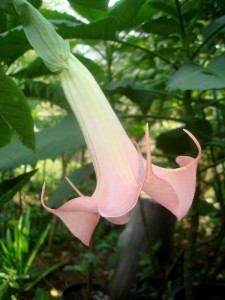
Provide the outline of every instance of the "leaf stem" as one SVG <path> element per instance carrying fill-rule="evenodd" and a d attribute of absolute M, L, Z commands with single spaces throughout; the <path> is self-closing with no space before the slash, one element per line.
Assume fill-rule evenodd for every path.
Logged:
<path fill-rule="evenodd" d="M 185 28 L 181 11 L 180 6 L 179 0 L 175 0 L 176 9 L 177 11 L 177 15 L 179 23 L 180 29 L 181 39 L 184 51 L 185 57 L 185 59 L 189 58 L 189 45 L 187 39 L 186 31 Z"/>
<path fill-rule="evenodd" d="M 223 24 L 209 35 L 203 42 L 196 50 L 192 55 L 191 58 L 193 61 L 194 59 L 200 51 L 205 45 L 207 43 L 220 31 L 224 28 L 225 28 L 225 23 Z"/>
<path fill-rule="evenodd" d="M 118 43 L 131 47 L 138 49 L 147 53 L 151 56 L 160 58 L 160 59 L 168 64 L 172 65 L 176 70 L 177 68 L 174 64 L 173 62 L 172 62 L 162 55 L 154 51 L 152 51 L 144 47 L 140 46 L 139 45 L 128 42 L 127 41 L 117 40 Z"/>

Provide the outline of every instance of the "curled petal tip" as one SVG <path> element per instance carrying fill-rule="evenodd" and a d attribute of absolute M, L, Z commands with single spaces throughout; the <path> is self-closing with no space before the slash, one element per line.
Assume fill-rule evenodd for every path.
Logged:
<path fill-rule="evenodd" d="M 187 129 L 183 129 L 183 130 L 193 141 L 195 143 L 199 153 L 198 152 L 198 156 L 195 158 L 199 160 L 201 156 L 201 150 L 202 152 L 201 147 L 201 146 L 199 142 L 195 136 L 189 131 Z"/>

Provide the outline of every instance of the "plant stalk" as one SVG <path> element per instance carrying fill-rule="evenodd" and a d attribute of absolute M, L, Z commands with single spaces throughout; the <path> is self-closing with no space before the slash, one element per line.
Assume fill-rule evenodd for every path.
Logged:
<path fill-rule="evenodd" d="M 195 247 L 198 229 L 199 217 L 198 211 L 199 195 L 199 191 L 197 187 L 193 203 L 192 208 L 190 213 L 189 222 L 190 227 L 187 236 L 187 242 L 185 251 L 184 256 L 183 278 L 184 282 L 185 294 L 185 300 L 194 300 L 193 291 L 192 284 L 193 286 L 193 276 L 192 278 L 193 272 L 193 259 L 195 251 Z"/>

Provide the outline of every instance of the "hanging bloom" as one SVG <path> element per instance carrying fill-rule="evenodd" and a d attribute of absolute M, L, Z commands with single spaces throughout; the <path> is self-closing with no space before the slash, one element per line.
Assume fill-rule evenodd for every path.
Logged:
<path fill-rule="evenodd" d="M 194 196 L 196 181 L 196 170 L 201 154 L 201 148 L 195 137 L 190 132 L 185 131 L 197 146 L 199 154 L 196 158 L 182 156 L 177 158 L 177 162 L 180 168 L 174 170 L 161 168 L 152 164 L 149 143 L 149 134 L 148 129 L 146 125 L 146 142 L 147 156 L 146 160 L 141 156 L 140 152 L 129 139 L 115 114 L 95 80 L 86 68 L 70 53 L 69 44 L 58 35 L 52 25 L 26 0 L 13 0 L 14 7 L 19 17 L 28 40 L 49 69 L 54 72 L 59 72 L 63 88 L 67 99 L 79 123 L 86 141 L 96 174 L 97 180 L 97 185 L 92 197 L 83 196 L 68 179 L 68 182 L 80 196 L 69 201 L 57 209 L 48 208 L 44 202 L 45 184 L 43 188 L 41 198 L 42 205 L 50 212 L 60 217 L 70 231 L 85 244 L 88 245 L 92 234 L 101 216 L 116 224 L 125 224 L 129 218 L 129 213 L 136 204 L 141 190 L 145 191 L 149 196 L 172 212 L 179 219 L 183 217 L 190 207 Z"/>
<path fill-rule="evenodd" d="M 81 240 L 84 244 L 88 245 L 93 232 L 101 216 L 116 224 L 123 224 L 127 222 L 129 218 L 129 213 L 136 204 L 141 190 L 145 191 L 149 196 L 172 212 L 179 220 L 183 217 L 191 206 L 194 195 L 196 183 L 196 170 L 201 154 L 201 148 L 197 140 L 191 133 L 186 130 L 185 131 L 195 143 L 198 149 L 198 155 L 195 159 L 187 156 L 180 156 L 176 160 L 180 167 L 177 169 L 166 169 L 158 167 L 152 164 L 150 151 L 148 126 L 146 126 L 146 140 L 147 158 L 146 160 L 142 157 L 140 152 L 127 136 L 122 126 L 97 83 L 88 70 L 70 53 L 68 61 L 68 67 L 59 74 L 66 97 L 78 121 L 83 133 L 94 167 L 96 173 L 97 183 L 96 189 L 91 197 L 83 196 L 73 185 L 67 178 L 69 183 L 80 196 L 67 202 L 58 209 L 52 209 L 47 207 L 44 202 L 44 186 L 41 198 L 42 204 L 48 211 L 58 216 L 75 236 Z"/>

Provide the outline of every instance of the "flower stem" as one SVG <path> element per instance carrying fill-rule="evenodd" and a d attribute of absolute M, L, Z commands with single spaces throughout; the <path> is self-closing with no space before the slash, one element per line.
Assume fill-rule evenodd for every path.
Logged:
<path fill-rule="evenodd" d="M 199 218 L 198 211 L 199 193 L 198 188 L 197 188 L 191 211 L 190 216 L 189 222 L 190 226 L 187 236 L 187 243 L 184 256 L 184 265 L 183 274 L 185 293 L 185 300 L 194 300 L 192 285 L 193 284 L 192 279 L 193 258 L 194 254 L 196 239 L 197 235 Z"/>

